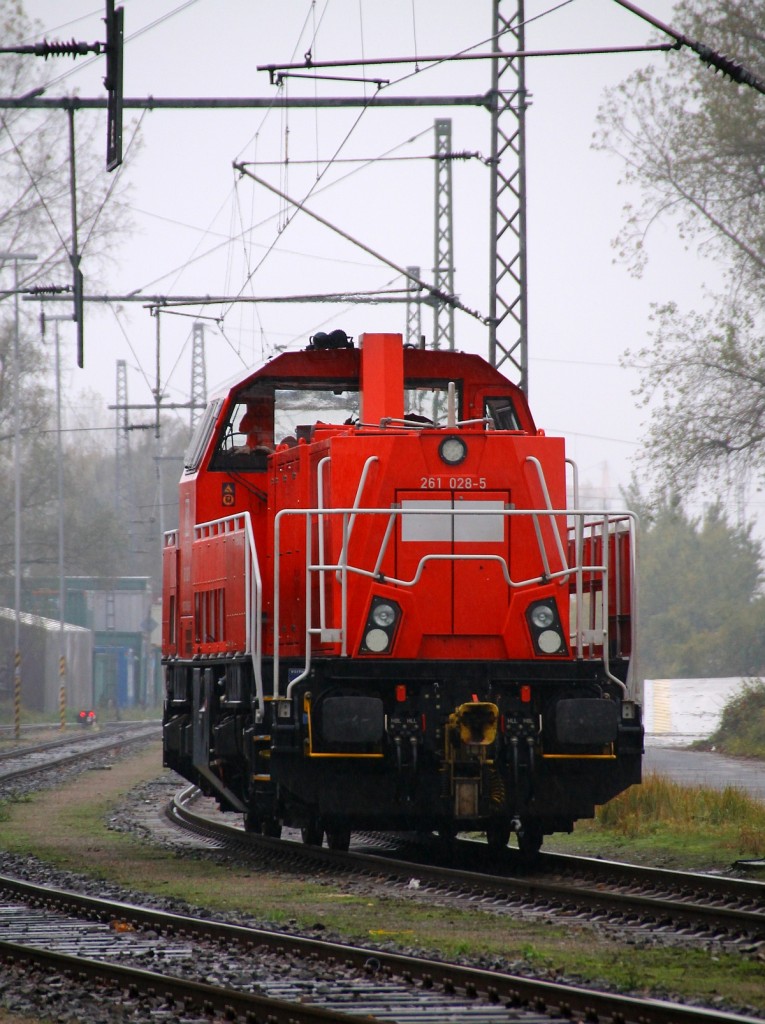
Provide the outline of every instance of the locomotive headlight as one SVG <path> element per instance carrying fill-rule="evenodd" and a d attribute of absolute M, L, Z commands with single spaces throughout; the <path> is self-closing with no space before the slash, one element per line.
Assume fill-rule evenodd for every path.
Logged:
<path fill-rule="evenodd" d="M 372 600 L 365 626 L 360 647 L 360 654 L 380 654 L 389 653 L 392 649 L 395 636 L 401 617 L 401 609 L 396 602 L 376 595 Z"/>
<path fill-rule="evenodd" d="M 556 630 L 550 629 L 546 629 L 541 632 L 537 638 L 537 643 L 541 651 L 546 654 L 552 654 L 556 653 L 561 649 L 563 642 L 561 635 Z"/>
<path fill-rule="evenodd" d="M 442 440 L 439 446 L 439 456 L 444 463 L 454 466 L 463 462 L 467 455 L 467 446 L 461 438 L 456 436 L 448 436 Z"/>
<path fill-rule="evenodd" d="M 548 629 L 553 623 L 555 619 L 555 615 L 553 609 L 549 605 L 543 604 L 538 604 L 531 609 L 530 616 L 531 622 L 537 628 L 541 630 Z"/>
<path fill-rule="evenodd" d="M 526 611 L 526 615 L 531 637 L 536 653 L 540 655 L 557 655 L 566 653 L 567 647 L 556 602 L 551 598 L 531 604 Z"/>
<path fill-rule="evenodd" d="M 374 628 L 365 633 L 364 643 L 365 647 L 371 652 L 376 653 L 381 653 L 387 649 L 390 642 L 390 637 L 384 629 Z"/>
<path fill-rule="evenodd" d="M 396 617 L 396 610 L 390 603 L 382 602 L 374 605 L 371 614 L 371 620 L 378 626 L 384 629 L 390 627 L 395 623 Z"/>

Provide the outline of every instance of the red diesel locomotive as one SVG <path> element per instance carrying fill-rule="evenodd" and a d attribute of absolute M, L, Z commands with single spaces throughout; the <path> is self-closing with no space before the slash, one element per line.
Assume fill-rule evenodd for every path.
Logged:
<path fill-rule="evenodd" d="M 566 459 L 563 440 L 536 429 L 523 392 L 477 355 L 405 347 L 399 334 L 365 334 L 355 344 L 341 331 L 315 335 L 305 351 L 280 354 L 211 402 L 191 441 L 180 486 L 179 528 L 165 536 L 163 559 L 164 762 L 218 800 L 222 809 L 244 813 L 246 828 L 278 836 L 283 825 L 300 827 L 304 841 L 346 849 L 353 828 L 484 831 L 491 846 L 506 846 L 512 831 L 526 854 L 537 852 L 545 834 L 562 831 L 641 778 L 643 732 L 630 664 L 635 621 L 634 524 L 631 514 L 578 510 L 575 467 Z M 574 489 L 573 508 L 567 509 L 567 484 Z"/>

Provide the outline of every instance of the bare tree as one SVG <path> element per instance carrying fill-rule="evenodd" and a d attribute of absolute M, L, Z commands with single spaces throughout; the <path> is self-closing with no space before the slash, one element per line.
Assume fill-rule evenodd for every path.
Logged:
<path fill-rule="evenodd" d="M 0 253 L 37 253 L 36 261 L 18 263 L 20 288 L 27 289 L 33 285 L 71 286 L 73 238 L 71 213 L 69 115 L 66 110 L 35 110 L 17 108 L 0 111 Z M 37 308 L 21 301 L 20 373 L 24 531 L 36 553 L 25 551 L 24 563 L 27 570 L 36 559 L 47 560 L 46 546 L 55 551 L 54 455 L 50 436 L 42 444 L 39 432 L 52 425 L 51 361 L 41 345 Z M 103 163 L 104 115 L 76 114 L 76 199 L 80 264 L 90 284 L 97 284 L 111 253 L 131 226 L 121 174 L 107 175 Z M 14 332 L 13 259 L 0 256 L 0 403 L 0 482 L 9 483 L 12 469 L 13 392 L 12 357 Z M 21 98 L 43 87 L 54 71 L 54 65 L 29 55 L 1 54 L 0 59 L 0 95 Z M 0 23 L 5 46 L 41 39 L 41 29 L 27 18 L 20 0 L 0 0 Z M 10 566 L 12 519 L 0 519 L 0 573 Z M 72 515 L 73 524 L 89 522 L 92 516 Z M 70 312 L 73 306 L 46 307 L 53 313 Z M 100 127 L 99 140 L 94 143 L 93 134 Z M 79 547 L 87 551 L 87 537 Z"/>
<path fill-rule="evenodd" d="M 599 111 L 595 147 L 618 154 L 624 165 L 622 181 L 640 191 L 641 203 L 627 206 L 625 224 L 617 242 L 620 254 L 638 274 L 646 259 L 645 240 L 654 221 L 672 218 L 682 239 L 726 263 L 737 282 L 760 292 L 765 278 L 765 98 L 759 93 L 719 76 L 682 51 L 670 51 L 661 67 L 639 70 L 607 93 Z M 761 0 L 681 0 L 673 14 L 673 20 L 688 36 L 705 39 L 718 50 L 732 55 L 765 78 L 765 2 Z"/>
<path fill-rule="evenodd" d="M 599 113 L 594 146 L 618 155 L 623 163 L 622 181 L 636 190 L 641 200 L 625 207 L 625 222 L 615 244 L 621 257 L 638 276 L 646 264 L 651 226 L 660 221 L 673 224 L 684 243 L 711 258 L 727 273 L 727 294 L 711 297 L 712 313 L 682 313 L 673 303 L 655 308 L 652 340 L 638 352 L 626 354 L 625 361 L 641 368 L 642 380 L 637 395 L 653 408 L 646 455 L 659 484 L 689 487 L 706 483 L 730 483 L 753 470 L 765 475 L 765 96 L 715 74 L 689 54 L 673 50 L 659 67 L 638 71 L 606 94 Z M 671 22 L 689 37 L 700 39 L 765 77 L 765 0 L 679 0 Z"/>
<path fill-rule="evenodd" d="M 636 393 L 645 407 L 651 406 L 651 420 L 646 445 L 646 463 L 659 484 L 668 484 L 687 493 L 701 482 L 718 487 L 731 488 L 751 473 L 765 476 L 765 338 L 748 309 L 728 304 L 712 317 L 699 313 L 681 314 L 675 304 L 658 307 L 653 315 L 656 328 L 651 343 L 635 353 L 627 352 L 624 361 L 640 369 L 643 377 Z"/>

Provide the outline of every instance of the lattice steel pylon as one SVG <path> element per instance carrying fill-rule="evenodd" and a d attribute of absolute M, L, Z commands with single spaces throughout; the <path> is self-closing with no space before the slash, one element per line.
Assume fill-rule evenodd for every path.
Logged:
<path fill-rule="evenodd" d="M 450 296 L 454 296 L 454 270 L 452 192 L 452 119 L 435 119 L 435 130 L 436 155 L 435 164 L 435 231 L 434 280 L 436 288 Z M 436 299 L 434 306 L 433 348 L 454 350 L 455 345 L 454 322 L 454 307 Z"/>
<path fill-rule="evenodd" d="M 192 341 L 190 410 L 190 425 L 192 432 L 207 404 L 207 387 L 205 349 L 205 325 L 201 322 L 194 322 L 193 326 Z"/>
<path fill-rule="evenodd" d="M 421 300 L 419 288 L 411 278 L 421 279 L 421 268 L 417 266 L 407 266 L 406 271 L 412 276 L 407 279 L 406 314 L 406 328 L 405 343 L 419 348 L 421 342 L 422 334 Z"/>
<path fill-rule="evenodd" d="M 124 508 L 130 494 L 129 479 L 129 441 L 127 427 L 127 406 L 128 402 L 126 360 L 116 360 L 116 414 L 115 433 L 115 509 Z"/>
<path fill-rule="evenodd" d="M 492 59 L 492 145 L 490 241 L 489 362 L 498 368 L 509 361 L 517 372 L 521 388 L 528 394 L 528 377 L 526 211 L 525 118 L 527 100 L 523 58 L 497 57 Z M 524 0 L 493 0 L 492 52 L 523 51 L 525 43 L 524 18 Z"/>

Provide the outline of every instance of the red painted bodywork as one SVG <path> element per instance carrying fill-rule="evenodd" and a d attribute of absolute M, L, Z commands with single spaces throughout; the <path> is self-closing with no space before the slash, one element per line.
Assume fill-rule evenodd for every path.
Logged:
<path fill-rule="evenodd" d="M 531 599 L 554 598 L 565 635 L 569 633 L 569 595 L 574 582 L 565 578 L 514 589 L 507 585 L 499 558 L 509 566 L 514 581 L 534 580 L 544 573 L 540 539 L 552 573 L 564 568 L 554 525 L 567 548 L 566 517 L 495 517 L 488 527 L 489 539 L 474 540 L 480 517 L 463 520 L 448 516 L 425 527 L 425 517 L 398 517 L 380 560 L 388 517 L 363 513 L 363 509 L 470 508 L 544 509 L 566 509 L 565 443 L 536 429 L 523 393 L 481 358 L 472 355 L 404 348 L 398 335 L 366 335 L 359 348 L 282 354 L 241 381 L 223 397 L 213 430 L 197 467 L 181 479 L 179 529 L 167 538 L 164 550 L 163 656 L 185 658 L 247 650 L 245 563 L 247 533 L 240 514 L 249 513 L 263 584 L 263 656 L 273 655 L 275 518 L 281 510 L 317 508 L 320 462 L 323 458 L 324 509 L 352 509 L 367 459 L 372 459 L 348 545 L 348 563 L 378 577 L 349 573 L 345 652 L 338 640 L 314 634 L 313 654 L 362 656 L 363 635 L 372 595 L 389 596 L 402 608 L 401 623 L 388 656 L 410 659 L 531 659 L 536 656 L 524 614 Z M 262 472 L 211 469 L 222 430 L 235 403 L 254 388 L 280 381 L 316 386 L 331 380 L 362 386 L 360 423 L 313 424 L 310 439 L 277 446 Z M 306 600 L 312 600 L 312 626 L 316 626 L 320 584 L 316 573 L 306 594 L 306 548 L 310 539 L 314 562 L 318 551 L 318 522 L 312 522 L 309 539 L 303 515 L 282 515 L 279 527 L 279 655 L 298 656 L 305 654 Z M 462 398 L 457 432 L 468 444 L 468 457 L 456 467 L 447 467 L 438 454 L 445 428 L 412 429 L 403 423 L 403 382 L 458 381 Z M 511 399 L 518 430 L 487 429 L 483 421 L 486 397 Z M 338 564 L 343 547 L 343 517 L 324 516 L 324 564 Z M 341 595 L 339 573 L 324 573 L 325 623 L 330 628 L 340 627 Z M 620 629 L 629 634 L 629 578 L 609 583 L 620 590 Z M 263 434 L 273 428 L 269 401 L 252 404 L 260 416 Z M 230 523 L 200 530 L 199 525 L 228 518 Z M 454 521 L 459 537 L 440 539 Z M 453 555 L 482 554 L 479 560 L 452 560 Z M 531 457 L 542 467 L 546 492 Z M 408 586 L 419 567 L 420 581 Z"/>

